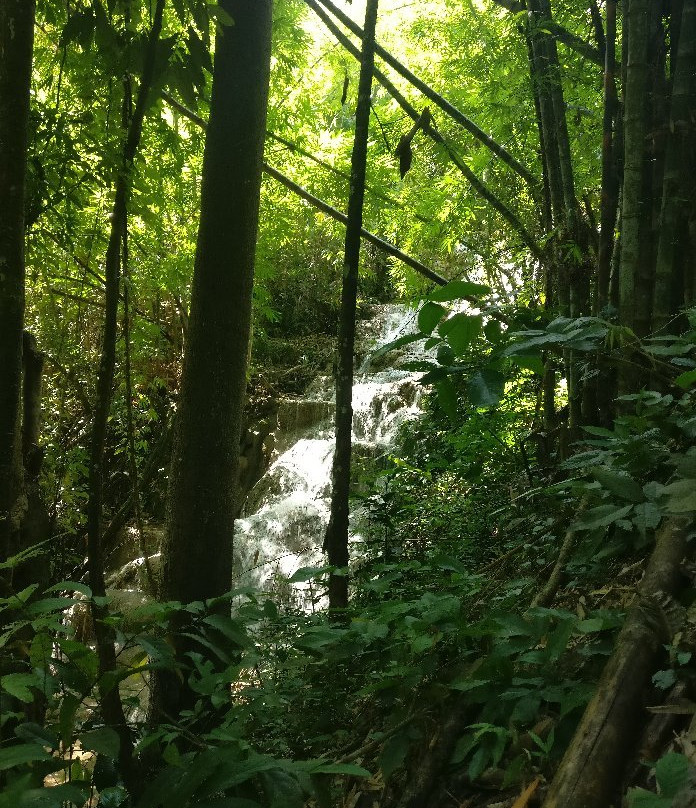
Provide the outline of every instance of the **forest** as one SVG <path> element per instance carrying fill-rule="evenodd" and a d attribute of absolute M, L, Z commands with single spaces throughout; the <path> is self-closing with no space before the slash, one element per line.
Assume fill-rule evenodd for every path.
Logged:
<path fill-rule="evenodd" d="M 0 808 L 687 808 L 696 804 L 696 295 L 696 0 L 0 0 Z"/>

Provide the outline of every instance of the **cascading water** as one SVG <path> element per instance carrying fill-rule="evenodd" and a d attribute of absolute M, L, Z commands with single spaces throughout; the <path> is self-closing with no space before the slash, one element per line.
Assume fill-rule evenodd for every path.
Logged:
<path fill-rule="evenodd" d="M 298 568 L 323 564 L 322 543 L 329 516 L 331 467 L 334 447 L 333 412 L 334 386 L 329 376 L 314 381 L 306 400 L 282 403 L 279 413 L 280 430 L 276 437 L 277 457 L 250 493 L 244 511 L 246 515 L 238 520 L 235 533 L 235 586 L 251 586 L 262 591 L 272 591 L 288 601 L 310 609 L 314 594 L 308 586 L 293 587 L 288 580 Z M 421 392 L 416 380 L 417 374 L 397 367 L 405 361 L 423 357 L 423 352 L 403 351 L 385 356 L 393 367 L 373 370 L 370 356 L 376 349 L 416 330 L 414 309 L 404 305 L 390 304 L 374 307 L 370 318 L 360 323 L 357 352 L 367 355 L 356 375 L 353 391 L 353 438 L 355 454 L 375 455 L 387 448 L 404 422 L 418 415 Z"/>

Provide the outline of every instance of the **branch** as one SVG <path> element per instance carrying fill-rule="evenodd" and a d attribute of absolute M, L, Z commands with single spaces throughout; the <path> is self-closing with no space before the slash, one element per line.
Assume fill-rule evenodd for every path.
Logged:
<path fill-rule="evenodd" d="M 266 136 L 284 146 L 288 149 L 312 161 L 324 169 L 349 182 L 350 174 L 317 157 L 297 144 L 267 129 Z M 177 100 L 166 91 L 162 91 L 161 96 L 167 103 L 198 126 L 205 127 L 206 123 L 204 119 Z M 404 205 L 396 199 L 367 184 L 365 188 L 369 193 L 382 201 L 405 210 Z M 414 217 L 425 223 L 431 223 L 432 220 L 415 212 Z"/>
<path fill-rule="evenodd" d="M 431 121 L 421 128 L 437 144 L 443 146 L 448 156 L 469 182 L 477 193 L 485 199 L 520 235 L 524 243 L 541 263 L 546 263 L 545 253 L 515 214 L 480 181 L 473 172 L 456 154 L 436 128 Z M 422 116 L 380 70 L 375 69 L 374 74 L 376 78 L 414 122 L 421 121 Z M 315 6 L 314 0 L 304 0 L 311 6 L 344 48 L 359 60 L 360 56 L 359 50 L 352 42 L 336 25 L 321 8 Z"/>
<path fill-rule="evenodd" d="M 537 178 L 502 146 L 498 143 L 458 109 L 416 76 L 380 45 L 376 44 L 375 48 L 376 52 L 385 62 L 490 150 L 530 185 L 535 188 L 538 183 Z M 355 35 L 362 38 L 363 31 L 351 18 L 346 15 L 329 0 L 319 0 L 319 2 L 347 27 Z M 316 0 L 304 0 L 322 19 Z"/>
<path fill-rule="evenodd" d="M 577 35 L 552 20 L 544 20 L 544 27 L 560 42 L 583 57 L 600 67 L 604 67 L 604 58 L 600 50 L 594 47 Z M 517 0 L 492 0 L 498 5 L 513 13 L 519 13 L 526 10 L 525 4 Z"/>
<path fill-rule="evenodd" d="M 361 228 L 361 237 L 373 244 L 383 251 L 401 261 L 432 281 L 440 285 L 445 285 L 448 280 L 423 264 L 400 250 L 389 242 L 375 235 L 364 228 Z M 263 166 L 263 171 L 309 203 L 337 221 L 345 225 L 347 221 L 347 216 L 310 193 L 264 161 Z M 177 102 L 176 108 L 184 115 L 203 129 L 208 126 L 204 119 Z"/>

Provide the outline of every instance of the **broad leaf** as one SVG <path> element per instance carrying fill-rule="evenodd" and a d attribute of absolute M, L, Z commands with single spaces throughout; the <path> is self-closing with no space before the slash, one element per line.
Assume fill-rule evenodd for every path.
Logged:
<path fill-rule="evenodd" d="M 626 517 L 633 507 L 631 504 L 623 507 L 608 504 L 597 506 L 590 509 L 577 518 L 574 524 L 575 529 L 592 530 L 601 527 L 605 527 L 613 523 Z"/>
<path fill-rule="evenodd" d="M 471 343 L 478 337 L 481 332 L 482 326 L 482 315 L 470 315 L 463 313 L 457 313 L 451 317 L 439 326 L 439 333 L 445 338 L 452 348 L 456 355 L 462 355 Z"/>
<path fill-rule="evenodd" d="M 290 577 L 289 582 L 292 583 L 296 583 L 308 581 L 316 578 L 325 573 L 329 570 L 329 567 L 324 566 L 322 567 L 301 567 Z"/>
<path fill-rule="evenodd" d="M 420 309 L 418 313 L 418 327 L 423 334 L 431 334 L 434 329 L 446 313 L 446 309 L 442 306 L 433 302 L 426 302 Z"/>
<path fill-rule="evenodd" d="M 622 499 L 636 503 L 643 502 L 645 497 L 641 486 L 627 474 L 608 467 L 598 467 L 593 470 L 593 475 L 604 488 Z"/>
<path fill-rule="evenodd" d="M 111 759 L 117 759 L 119 754 L 120 744 L 120 740 L 116 731 L 109 727 L 102 727 L 86 732 L 80 735 L 80 742 L 83 749 L 94 751 Z"/>
<path fill-rule="evenodd" d="M 671 513 L 686 513 L 696 511 L 696 480 L 686 479 L 676 481 L 664 487 L 664 491 L 669 497 L 667 505 L 668 509 Z"/>
<path fill-rule="evenodd" d="M 453 281 L 443 286 L 436 288 L 433 292 L 428 295 L 429 300 L 444 302 L 466 299 L 473 297 L 478 298 L 491 292 L 491 288 L 485 285 L 462 280 L 458 281 Z"/>

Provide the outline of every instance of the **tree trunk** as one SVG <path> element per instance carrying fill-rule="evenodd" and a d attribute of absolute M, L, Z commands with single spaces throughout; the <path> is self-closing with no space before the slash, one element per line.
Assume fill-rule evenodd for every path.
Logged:
<path fill-rule="evenodd" d="M 644 719 L 644 701 L 658 655 L 669 638 L 661 637 L 649 615 L 650 604 L 662 593 L 674 594 L 681 579 L 680 567 L 686 547 L 687 520 L 670 519 L 659 529 L 654 549 L 639 588 L 639 597 L 630 612 L 616 642 L 615 650 L 598 683 L 595 695 L 588 706 L 550 786 L 543 808 L 607 808 L 620 803 L 621 773 L 633 750 L 632 745 L 639 736 L 640 726 Z"/>
<path fill-rule="evenodd" d="M 0 6 L 0 373 L 0 561 L 16 552 L 22 513 L 22 465 L 20 423 L 20 409 L 22 382 L 22 347 L 25 294 L 24 233 L 24 214 L 30 96 L 35 10 L 35 0 L 2 0 Z M 5 582 L 9 586 L 11 579 Z"/>
<path fill-rule="evenodd" d="M 615 47 L 616 35 L 616 0 L 607 0 L 606 11 L 605 63 L 604 80 L 604 98 L 600 219 L 600 234 L 598 256 L 597 281 L 595 299 L 595 314 L 603 314 L 609 303 L 609 290 L 611 262 L 617 214 L 618 194 L 618 184 L 614 153 L 614 124 L 618 103 L 615 79 L 616 67 Z"/>
<path fill-rule="evenodd" d="M 102 598 L 106 595 L 102 539 L 102 509 L 105 447 L 109 414 L 111 409 L 115 371 L 122 237 L 127 225 L 127 212 L 132 166 L 139 145 L 148 97 L 154 74 L 156 53 L 162 26 L 164 0 L 158 0 L 149 37 L 135 110 L 130 118 L 128 98 L 124 96 L 124 124 L 127 128 L 122 151 L 122 162 L 117 176 L 111 222 L 111 229 L 105 263 L 105 316 L 100 363 L 98 371 L 89 465 L 89 497 L 87 511 L 87 545 L 90 586 L 95 597 Z M 132 796 L 137 796 L 142 785 L 133 756 L 133 742 L 127 725 L 118 687 L 112 683 L 103 688 L 100 684 L 101 708 L 105 723 L 117 732 L 120 742 L 119 761 L 125 784 Z M 113 630 L 105 620 L 109 610 L 100 602 L 92 602 L 92 611 L 101 683 L 109 679 L 105 675 L 117 669 Z"/>
<path fill-rule="evenodd" d="M 215 597 L 231 589 L 233 524 L 236 511 L 236 488 L 251 320 L 252 292 L 269 78 L 272 0 L 220 0 L 219 5 L 235 22 L 221 30 L 216 39 L 213 86 L 204 155 L 200 215 L 189 326 L 172 455 L 167 534 L 163 550 L 162 597 L 187 602 Z"/>
<path fill-rule="evenodd" d="M 348 535 L 352 418 L 352 395 L 356 305 L 360 248 L 367 156 L 378 0 L 368 0 L 364 28 L 354 144 L 352 156 L 350 191 L 345 243 L 342 296 L 338 336 L 338 355 L 336 378 L 336 444 L 332 469 L 332 493 L 330 519 L 324 541 L 330 566 L 341 569 L 340 574 L 332 570 L 329 581 L 329 610 L 344 609 L 348 606 L 348 589 L 347 568 L 349 560 Z"/>
<path fill-rule="evenodd" d="M 649 260 L 642 250 L 645 197 L 645 160 L 648 112 L 648 43 L 651 0 L 629 0 L 628 11 L 624 16 L 628 29 L 624 114 L 624 154 L 623 197 L 621 217 L 621 258 L 619 282 L 619 308 L 621 324 L 635 330 L 641 337 L 646 329 L 636 308 L 637 279 L 645 274 L 641 265 Z M 622 386 L 627 389 L 632 386 L 630 380 L 624 378 Z"/>
<path fill-rule="evenodd" d="M 682 255 L 690 197 L 687 178 L 693 183 L 693 176 L 687 168 L 692 161 L 689 153 L 691 118 L 694 108 L 694 75 L 696 71 L 696 0 L 684 0 L 678 47 L 676 53 L 676 65 L 673 75 L 669 131 L 662 190 L 662 205 L 659 224 L 659 238 L 655 274 L 655 285 L 652 327 L 653 332 L 665 329 L 684 299 Z"/>

